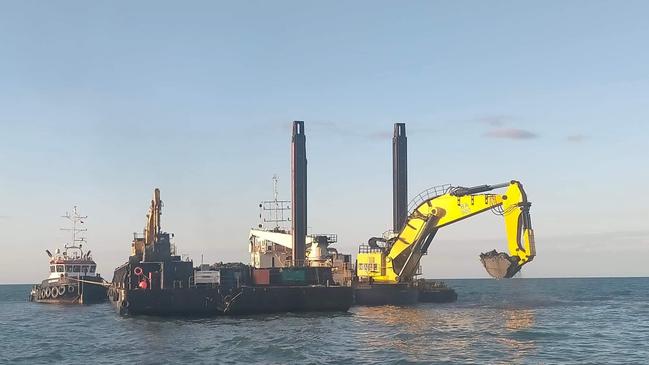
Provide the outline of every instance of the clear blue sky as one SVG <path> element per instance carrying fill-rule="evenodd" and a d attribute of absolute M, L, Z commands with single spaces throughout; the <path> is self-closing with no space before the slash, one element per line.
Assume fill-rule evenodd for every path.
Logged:
<path fill-rule="evenodd" d="M 35 282 L 47 273 L 45 250 L 61 246 L 65 239 L 58 216 L 77 203 L 88 216 L 88 241 L 105 277 L 111 278 L 113 268 L 127 259 L 133 231 L 141 231 L 153 187 L 161 187 L 164 203 L 163 228 L 175 233 L 179 250 L 199 261 L 248 261 L 247 230 L 257 224 L 257 202 L 272 197 L 272 174 L 280 175 L 282 196 L 288 199 L 290 121 L 305 120 L 309 166 L 309 230 L 339 233 L 339 250 L 355 253 L 357 244 L 389 228 L 391 220 L 391 131 L 393 122 L 406 122 L 409 140 L 410 196 L 429 186 L 445 183 L 472 185 L 521 179 L 529 194 L 539 257 L 525 269 L 524 276 L 649 275 L 649 212 L 647 154 L 649 134 L 649 3 L 642 1 L 345 2 L 341 1 L 171 2 L 3 1 L 0 8 L 0 245 L 7 260 L 0 268 L 0 282 Z M 502 221 L 490 214 L 457 224 L 440 233 L 422 264 L 428 277 L 485 277 L 476 255 L 494 248 L 505 249 Z"/>

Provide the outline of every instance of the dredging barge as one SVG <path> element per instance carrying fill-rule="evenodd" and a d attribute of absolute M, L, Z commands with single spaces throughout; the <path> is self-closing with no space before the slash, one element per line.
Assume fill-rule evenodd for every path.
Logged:
<path fill-rule="evenodd" d="M 370 238 L 369 245 L 361 245 L 355 266 L 351 255 L 339 252 L 330 246 L 337 241 L 337 234 L 307 234 L 306 227 L 307 212 L 306 205 L 306 156 L 304 123 L 296 120 L 293 124 L 292 153 L 291 200 L 278 200 L 277 177 L 273 177 L 274 187 L 274 200 L 264 201 L 259 204 L 261 221 L 258 228 L 252 229 L 249 236 L 250 240 L 251 265 L 257 268 L 270 268 L 305 264 L 308 267 L 328 267 L 332 269 L 335 282 L 352 287 L 355 305 L 412 305 L 420 302 L 439 303 L 454 302 L 458 297 L 453 289 L 446 286 L 443 282 L 416 278 L 422 272 L 418 270 L 410 275 L 403 276 L 401 280 L 381 280 L 375 276 L 386 271 L 385 262 L 391 247 L 394 246 L 396 234 L 392 233 L 390 238 L 377 245 L 377 238 Z M 395 224 L 395 231 L 398 232 L 408 215 L 407 199 L 407 173 L 405 124 L 396 123 L 393 140 L 394 184 Z M 364 257 L 370 252 L 381 254 L 378 256 Z M 290 220 L 285 215 L 286 211 L 290 211 Z M 410 267 L 419 268 L 418 262 Z M 290 221 L 291 227 L 284 227 Z"/>
<path fill-rule="evenodd" d="M 131 256 L 127 262 L 116 269 L 108 295 L 110 302 L 121 315 L 198 315 L 243 314 L 310 311 L 347 311 L 352 304 L 353 296 L 351 287 L 335 285 L 330 267 L 295 267 L 268 269 L 258 269 L 242 264 L 219 264 L 195 269 L 191 260 L 183 260 L 176 254 L 171 242 L 172 235 L 161 230 L 160 221 L 162 203 L 159 190 L 155 189 L 143 235 L 134 237 Z"/>
<path fill-rule="evenodd" d="M 394 127 L 393 146 L 393 230 L 385 233 L 380 237 L 373 237 L 359 247 L 356 264 L 355 300 L 357 304 L 375 305 L 386 304 L 412 304 L 418 302 L 449 302 L 457 300 L 457 293 L 442 283 L 417 278 L 421 273 L 420 259 L 428 253 L 428 249 L 439 229 L 485 212 L 490 211 L 504 218 L 508 244 L 508 253 L 495 251 L 480 254 L 480 261 L 491 276 L 497 278 L 511 278 L 536 256 L 535 245 L 529 210 L 531 205 L 521 183 L 514 180 L 500 184 L 468 187 L 445 185 L 438 186 L 425 190 L 408 203 L 407 198 L 407 141 L 404 123 L 396 123 Z M 497 193 L 493 190 L 506 188 L 505 193 Z"/>
<path fill-rule="evenodd" d="M 155 190 L 143 235 L 134 237 L 129 261 L 116 269 L 109 293 L 110 300 L 120 314 L 189 315 L 244 314 L 296 311 L 347 311 L 351 305 L 407 305 L 422 302 L 442 303 L 456 301 L 457 293 L 442 282 L 420 279 L 420 260 L 426 253 L 438 229 L 489 210 L 505 217 L 509 254 L 495 251 L 480 255 L 480 259 L 490 275 L 499 278 L 510 278 L 535 256 L 534 238 L 529 215 L 530 205 L 519 181 L 511 181 L 503 184 L 466 187 L 445 185 L 428 189 L 413 200 L 410 208 L 407 203 L 407 184 L 405 126 L 401 123 L 395 124 L 395 137 L 393 141 L 394 175 L 394 228 L 388 236 L 369 238 L 367 245 L 360 246 L 355 267 L 351 266 L 351 256 L 338 253 L 328 247 L 333 241 L 331 235 L 307 235 L 306 153 L 303 121 L 294 121 L 293 126 L 292 151 L 292 200 L 279 202 L 276 197 L 272 204 L 286 204 L 291 213 L 291 229 L 250 230 L 251 264 L 223 264 L 194 268 L 192 260 L 181 260 L 172 248 L 171 235 L 160 229 L 161 202 L 159 189 Z M 507 187 L 505 194 L 495 194 L 490 191 Z"/>

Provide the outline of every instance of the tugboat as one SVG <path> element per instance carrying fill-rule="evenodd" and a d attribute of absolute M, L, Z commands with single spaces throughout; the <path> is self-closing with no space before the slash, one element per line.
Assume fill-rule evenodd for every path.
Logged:
<path fill-rule="evenodd" d="M 83 245 L 86 241 L 84 237 L 80 237 L 78 233 L 88 231 L 84 228 L 80 228 L 87 217 L 79 215 L 76 205 L 71 212 L 62 217 L 71 221 L 72 228 L 61 229 L 72 232 L 72 241 L 64 245 L 63 250 L 58 249 L 52 254 L 49 250 L 45 250 L 49 257 L 50 276 L 39 284 L 33 286 L 30 295 L 29 300 L 34 302 L 64 304 L 87 304 L 101 302 L 107 300 L 107 283 L 96 270 L 97 264 L 92 258 L 90 250 L 83 252 Z"/>

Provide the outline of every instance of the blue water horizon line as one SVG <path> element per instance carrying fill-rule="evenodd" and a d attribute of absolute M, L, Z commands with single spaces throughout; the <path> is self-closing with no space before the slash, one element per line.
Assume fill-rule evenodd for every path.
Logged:
<path fill-rule="evenodd" d="M 544 280 L 567 279 L 642 279 L 649 278 L 649 276 L 558 276 L 554 277 L 550 276 L 544 277 L 523 277 L 511 278 L 514 280 Z M 441 281 L 452 280 L 498 280 L 496 281 L 505 280 L 510 280 L 508 279 L 498 279 L 479 277 L 463 277 L 461 278 L 427 278 L 427 280 L 437 280 Z M 0 286 L 20 286 L 33 285 L 37 283 L 0 283 Z"/>

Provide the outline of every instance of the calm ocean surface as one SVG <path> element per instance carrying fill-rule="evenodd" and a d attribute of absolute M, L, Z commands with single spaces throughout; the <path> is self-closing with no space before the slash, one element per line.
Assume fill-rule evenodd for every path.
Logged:
<path fill-rule="evenodd" d="M 458 292 L 459 302 L 445 305 L 423 304 L 412 307 L 354 307 L 349 313 L 327 314 L 295 314 L 194 319 L 181 318 L 119 317 L 108 304 L 85 306 L 60 306 L 26 302 L 30 285 L 0 285 L 0 364 L 66 363 L 71 364 L 148 364 L 171 363 L 200 364 L 206 363 L 243 364 L 253 363 L 276 364 L 310 363 L 315 364 L 460 363 L 495 364 L 502 363 L 551 364 L 560 363 L 583 364 L 649 364 L 649 278 L 617 278 L 613 279 L 540 279 L 488 280 L 447 280 Z"/>

